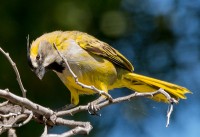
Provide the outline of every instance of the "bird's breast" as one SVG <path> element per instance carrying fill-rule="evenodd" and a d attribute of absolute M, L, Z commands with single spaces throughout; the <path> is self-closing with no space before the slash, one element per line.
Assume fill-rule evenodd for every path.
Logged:
<path fill-rule="evenodd" d="M 112 85 L 117 81 L 118 76 L 117 75 L 117 71 L 116 67 L 113 63 L 101 56 L 88 52 L 87 51 L 83 49 L 73 41 L 64 49 L 66 50 L 62 51 L 62 53 L 67 60 L 70 66 L 70 68 L 75 74 L 78 78 L 79 81 L 87 85 L 92 85 L 98 88 L 102 83 L 106 85 L 108 88 L 113 86 Z M 66 86 L 71 86 L 77 89 L 82 89 L 82 87 L 81 87 L 76 84 L 74 79 L 68 68 L 65 66 L 64 72 L 63 70 L 62 73 L 56 72 L 59 77 L 63 82 Z"/>

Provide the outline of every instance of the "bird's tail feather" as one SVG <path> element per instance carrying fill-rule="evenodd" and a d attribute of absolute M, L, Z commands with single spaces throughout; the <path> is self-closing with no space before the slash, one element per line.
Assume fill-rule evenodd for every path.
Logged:
<path fill-rule="evenodd" d="M 165 90 L 165 91 L 171 95 L 171 97 L 175 98 L 177 100 L 182 99 L 186 99 L 185 93 L 191 93 L 188 89 L 171 83 L 163 81 L 156 79 L 141 75 L 133 73 L 127 73 L 123 78 L 124 86 L 137 92 L 152 92 L 157 90 L 161 88 Z M 169 103 L 168 102 L 167 98 L 164 95 L 160 94 L 156 94 L 152 99 L 157 101 L 161 101 L 167 103 Z"/>

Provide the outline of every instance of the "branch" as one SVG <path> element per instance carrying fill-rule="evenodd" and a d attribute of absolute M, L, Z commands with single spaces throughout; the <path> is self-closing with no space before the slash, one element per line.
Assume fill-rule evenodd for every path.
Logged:
<path fill-rule="evenodd" d="M 49 109 L 38 104 L 32 102 L 26 98 L 20 97 L 10 92 L 9 91 L 8 89 L 2 90 L 0 88 L 0 97 L 3 98 L 4 98 L 8 100 L 14 104 L 15 104 L 26 107 L 28 109 L 33 111 L 34 112 L 39 114 L 40 115 L 44 115 L 48 117 L 50 117 L 53 113 L 53 111 Z"/>
<path fill-rule="evenodd" d="M 168 108 L 167 115 L 167 120 L 166 127 L 168 127 L 170 122 L 170 118 L 173 111 L 173 103 L 170 103 Z"/>
<path fill-rule="evenodd" d="M 71 120 L 67 120 L 62 118 L 60 118 L 60 116 L 69 115 L 73 115 L 76 113 L 83 111 L 88 111 L 88 105 L 90 104 L 83 106 L 78 106 L 75 108 L 69 110 L 63 111 L 55 112 L 52 110 L 44 107 L 38 104 L 32 102 L 26 98 L 24 98 L 17 96 L 13 94 L 7 90 L 0 90 L 0 97 L 7 99 L 11 102 L 15 104 L 20 104 L 18 105 L 24 106 L 29 109 L 30 112 L 31 110 L 36 117 L 35 118 L 42 123 L 50 123 L 49 125 L 53 126 L 54 125 L 64 125 L 73 128 L 73 129 L 65 133 L 71 135 L 71 133 L 76 134 L 88 134 L 92 128 L 92 126 L 87 122 L 79 122 Z M 136 97 L 151 97 L 157 94 L 169 94 L 164 92 L 166 91 L 160 89 L 156 91 L 151 93 L 137 93 L 137 92 L 127 96 L 121 97 L 119 97 L 115 99 L 111 102 L 108 100 L 104 102 L 97 104 L 99 108 L 102 108 L 107 106 L 113 104 L 119 103 L 123 101 L 127 101 Z M 29 116 L 29 118 L 27 114 L 27 117 L 25 121 L 20 124 L 17 125 L 19 127 L 29 122 L 32 117 L 31 113 Z M 41 121 L 38 116 L 39 115 L 45 117 L 46 121 Z M 172 111 L 168 111 L 168 120 L 167 127 L 169 123 L 169 119 Z M 9 126 L 5 125 L 3 126 L 7 128 L 10 127 L 16 127 L 16 124 L 15 126 Z M 173 106 L 172 103 L 177 103 L 176 100 L 175 102 L 171 102 L 170 106 Z M 169 98 L 169 101 L 173 99 L 171 98 Z M 10 116 L 15 116 L 11 114 L 10 114 Z"/>
<path fill-rule="evenodd" d="M 26 90 L 23 85 L 21 80 L 19 72 L 16 66 L 16 65 L 10 57 L 8 52 L 7 54 L 0 46 L 0 50 L 3 54 L 8 60 L 11 64 L 13 69 L 14 69 L 17 79 L 19 85 L 22 92 L 23 97 L 26 97 Z"/>
<path fill-rule="evenodd" d="M 129 101 L 134 98 L 139 97 L 152 97 L 158 94 L 162 94 L 167 97 L 168 101 L 170 102 L 168 111 L 167 112 L 167 122 L 166 127 L 168 127 L 170 119 L 171 114 L 173 110 L 173 106 L 174 102 L 176 105 L 178 102 L 178 101 L 171 97 L 170 96 L 167 92 L 162 89 L 161 89 L 157 90 L 158 91 L 147 93 L 149 92 L 144 93 L 140 93 L 136 92 L 132 94 L 122 97 L 119 97 L 112 100 L 112 102 L 108 101 L 109 100 L 100 103 L 96 105 L 99 109 L 103 108 L 109 105 L 118 103 L 126 101 Z M 90 104 L 83 106 L 79 106 L 69 110 L 61 111 L 57 112 L 56 115 L 58 116 L 62 116 L 67 115 L 72 116 L 77 113 L 83 111 L 88 111 L 88 108 Z"/>
<path fill-rule="evenodd" d="M 5 110 L 5 111 L 9 114 L 2 115 L 1 113 L 1 117 L 3 118 L 7 117 L 11 118 L 14 116 L 16 117 L 13 119 L 8 123 L 9 122 L 1 124 L 0 123 L 0 128 L 6 129 L 16 127 L 20 127 L 26 124 L 31 120 L 33 119 L 37 121 L 46 125 L 53 126 L 58 125 L 62 125 L 70 127 L 73 131 L 73 135 L 80 134 L 87 134 L 91 131 L 92 127 L 89 122 L 80 122 L 71 120 L 67 120 L 56 116 L 56 112 L 55 112 L 52 110 L 35 103 L 26 98 L 23 98 L 15 95 L 7 90 L 0 90 L 0 97 L 3 98 L 8 99 L 11 103 L 16 104 L 17 104 L 26 108 L 27 108 L 22 114 L 21 111 L 22 107 L 16 112 L 12 112 L 13 109 L 10 103 L 2 103 L 6 105 L 4 106 L 1 105 L 0 110 L 0 112 Z M 17 125 L 16 123 L 21 120 L 25 120 Z M 68 132 L 72 133 L 70 132 L 72 131 L 68 131 L 64 134 L 69 134 Z M 9 109 L 7 111 L 5 108 Z M 81 127 L 82 128 L 77 128 L 77 127 Z M 9 110 L 11 112 L 7 112 Z M 42 120 L 41 118 L 42 116 Z"/>
<path fill-rule="evenodd" d="M 90 130 L 91 132 L 92 126 L 91 127 L 90 123 L 85 123 L 84 127 L 82 127 L 78 126 L 73 129 L 72 129 L 67 132 L 63 133 L 60 135 L 59 136 L 59 137 L 67 137 L 72 136 L 78 134 L 89 134 Z M 57 134 L 47 134 L 47 127 L 46 125 L 43 133 L 41 137 L 58 137 L 58 136 Z M 63 123 L 62 121 L 61 123 Z"/>

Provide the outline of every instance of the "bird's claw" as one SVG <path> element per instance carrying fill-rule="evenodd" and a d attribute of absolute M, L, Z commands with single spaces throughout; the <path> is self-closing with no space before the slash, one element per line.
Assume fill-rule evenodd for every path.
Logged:
<path fill-rule="evenodd" d="M 88 104 L 88 113 L 91 115 L 101 116 L 101 114 L 97 112 L 101 109 L 95 104 L 97 103 L 92 102 Z"/>

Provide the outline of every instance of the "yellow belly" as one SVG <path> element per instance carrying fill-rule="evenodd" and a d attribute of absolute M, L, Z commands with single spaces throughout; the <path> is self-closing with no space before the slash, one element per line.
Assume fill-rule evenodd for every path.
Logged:
<path fill-rule="evenodd" d="M 118 76 L 117 75 L 117 71 L 115 65 L 106 59 L 100 56 L 90 53 L 89 53 L 77 45 L 70 44 L 72 45 L 67 47 L 66 47 L 65 51 L 67 51 L 67 52 L 63 54 L 68 61 L 69 65 L 72 70 L 77 76 L 79 81 L 87 85 L 92 85 L 101 90 L 106 90 L 105 92 L 110 89 L 115 88 L 113 87 L 116 82 Z M 81 94 L 90 94 L 94 93 L 94 91 L 84 88 L 76 84 L 74 79 L 67 68 L 61 73 L 57 72 L 56 72 L 58 76 L 62 81 L 68 88 L 69 90 L 72 89 L 77 89 L 75 90 Z"/>

